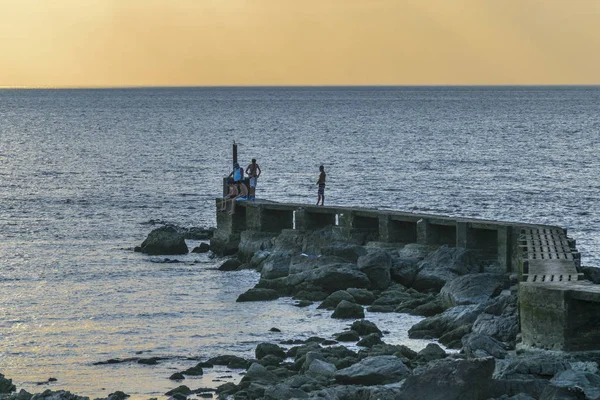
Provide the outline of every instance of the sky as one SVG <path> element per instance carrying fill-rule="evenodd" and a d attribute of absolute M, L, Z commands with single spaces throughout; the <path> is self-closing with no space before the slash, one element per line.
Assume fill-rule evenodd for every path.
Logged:
<path fill-rule="evenodd" d="M 0 0 L 0 87 L 92 87 L 270 85 L 489 85 L 600 84 L 600 0 Z"/>

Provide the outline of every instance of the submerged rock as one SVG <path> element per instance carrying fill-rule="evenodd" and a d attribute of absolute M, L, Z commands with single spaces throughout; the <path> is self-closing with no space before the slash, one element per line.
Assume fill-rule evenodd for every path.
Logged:
<path fill-rule="evenodd" d="M 280 297 L 277 291 L 270 289 L 251 288 L 247 291 L 239 296 L 236 300 L 236 302 L 266 301 L 274 300 Z"/>
<path fill-rule="evenodd" d="M 342 319 L 353 318 L 364 318 L 364 311 L 362 306 L 349 302 L 343 299 L 338 305 L 332 315 L 332 318 Z"/>

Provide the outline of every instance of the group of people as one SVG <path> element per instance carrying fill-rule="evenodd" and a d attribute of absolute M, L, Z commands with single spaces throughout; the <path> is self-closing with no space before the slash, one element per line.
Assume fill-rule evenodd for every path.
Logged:
<path fill-rule="evenodd" d="M 229 175 L 227 179 L 228 187 L 228 193 L 224 196 L 219 212 L 226 212 L 230 204 L 229 215 L 235 214 L 235 205 L 237 200 L 243 200 L 254 201 L 257 181 L 261 174 L 261 170 L 255 159 L 252 159 L 251 164 L 246 168 L 245 173 L 248 179 L 248 187 L 244 181 L 244 169 L 240 167 L 239 163 L 235 162 L 233 166 L 233 170 Z M 317 201 L 316 205 L 324 206 L 326 177 L 324 167 L 322 164 L 319 168 L 320 173 L 317 181 L 318 191 Z"/>

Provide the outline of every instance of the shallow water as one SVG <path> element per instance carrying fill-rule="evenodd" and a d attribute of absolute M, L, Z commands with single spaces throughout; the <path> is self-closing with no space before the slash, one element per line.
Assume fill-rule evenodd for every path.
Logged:
<path fill-rule="evenodd" d="M 295 308 L 289 298 L 267 303 L 235 303 L 235 298 L 256 283 L 258 275 L 250 271 L 223 273 L 214 269 L 219 263 L 205 255 L 178 257 L 180 264 L 159 263 L 164 259 L 131 252 L 154 226 L 149 221 L 171 222 L 184 226 L 214 226 L 214 197 L 221 194 L 221 177 L 229 173 L 232 140 L 238 140 L 241 161 L 256 157 L 263 171 L 257 192 L 259 197 L 280 201 L 315 202 L 318 166 L 324 163 L 329 177 L 325 203 L 423 211 L 433 213 L 560 225 L 568 228 L 582 254 L 582 264 L 600 266 L 600 192 L 598 151 L 600 147 L 599 87 L 457 88 L 223 88 L 91 90 L 0 90 L 0 265 L 0 371 L 31 392 L 44 389 L 34 383 L 57 377 L 55 386 L 98 398 L 119 389 L 143 398 L 158 395 L 175 386 L 167 377 L 195 363 L 182 358 L 226 354 L 249 356 L 260 341 L 327 336 L 346 328 L 346 323 L 329 318 L 329 311 Z M 427 342 L 407 340 L 405 330 L 419 318 L 396 314 L 373 314 L 368 317 L 390 332 L 385 341 L 422 348 Z M 141 350 L 144 356 L 178 357 L 151 367 L 132 363 L 94 367 L 94 362 L 135 356 Z M 189 387 L 216 386 L 215 377 L 237 374 L 219 370 L 211 376 L 185 382 Z M 278 334 L 267 332 L 272 326 L 283 330 Z"/>

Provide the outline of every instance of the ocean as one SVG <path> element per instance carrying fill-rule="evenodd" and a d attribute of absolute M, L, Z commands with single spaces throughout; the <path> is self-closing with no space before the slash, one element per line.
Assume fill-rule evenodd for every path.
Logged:
<path fill-rule="evenodd" d="M 600 267 L 600 87 L 564 87 L 261 87 L 41 90 L 0 90 L 0 371 L 19 387 L 35 393 L 47 388 L 67 390 L 94 398 L 122 390 L 136 398 L 160 397 L 176 385 L 168 376 L 196 364 L 192 358 L 229 354 L 252 357 L 256 343 L 317 336 L 329 337 L 347 327 L 347 322 L 331 319 L 328 311 L 294 307 L 291 298 L 265 303 L 235 303 L 236 297 L 259 281 L 254 271 L 220 272 L 215 269 L 222 260 L 203 253 L 168 257 L 176 262 L 132 252 L 152 229 L 163 223 L 202 227 L 215 226 L 214 198 L 222 195 L 222 177 L 230 173 L 232 141 L 236 140 L 242 167 L 255 157 L 262 170 L 256 198 L 315 204 L 319 164 L 327 171 L 326 205 L 348 205 L 564 226 L 576 241 L 584 265 Z M 383 340 L 422 349 L 428 341 L 407 339 L 407 329 L 421 318 L 400 314 L 370 314 L 366 317 L 391 332 Z M 191 387 L 215 387 L 226 380 L 239 379 L 238 373 L 219 368 L 183 383 Z M 94 366 L 96 362 L 130 357 L 169 357 L 154 367 L 132 363 Z M 57 382 L 38 386 L 52 376 Z"/>

